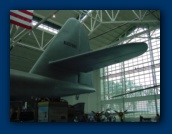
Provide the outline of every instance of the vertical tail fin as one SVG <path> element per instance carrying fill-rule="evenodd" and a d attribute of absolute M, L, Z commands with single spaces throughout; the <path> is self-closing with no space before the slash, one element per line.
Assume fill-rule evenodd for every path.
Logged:
<path fill-rule="evenodd" d="M 58 34 L 55 38 L 55 39 L 52 43 L 47 49 L 45 52 L 45 55 L 50 58 L 50 61 L 58 60 L 59 59 L 68 57 L 79 54 L 85 52 L 89 51 L 89 47 L 88 36 L 86 33 L 84 28 L 81 23 L 77 20 L 73 18 L 70 18 L 64 25 L 61 29 Z"/>
<path fill-rule="evenodd" d="M 73 18 L 70 18 L 63 26 L 59 32 L 56 36 L 53 42 L 51 43 L 40 57 L 31 70 L 30 73 L 33 73 L 49 77 L 67 81 L 74 82 L 76 83 L 80 81 L 82 82 L 83 81 L 78 79 L 82 79 L 82 75 L 75 72 L 72 72 L 69 70 L 55 69 L 49 66 L 49 61 L 54 61 L 60 59 L 65 58 L 89 51 L 89 43 L 88 36 L 84 28 L 81 23 L 77 20 Z M 79 74 L 81 77 L 78 77 Z M 82 83 L 85 84 L 86 82 Z"/>

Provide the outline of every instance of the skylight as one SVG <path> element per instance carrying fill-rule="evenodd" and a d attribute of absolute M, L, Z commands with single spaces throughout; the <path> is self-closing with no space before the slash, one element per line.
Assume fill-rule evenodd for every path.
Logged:
<path fill-rule="evenodd" d="M 51 33 L 56 34 L 60 31 L 58 30 L 43 24 L 41 24 L 37 27 L 43 30 L 47 31 Z M 33 20 L 32 21 L 32 25 L 35 26 L 38 22 Z"/>

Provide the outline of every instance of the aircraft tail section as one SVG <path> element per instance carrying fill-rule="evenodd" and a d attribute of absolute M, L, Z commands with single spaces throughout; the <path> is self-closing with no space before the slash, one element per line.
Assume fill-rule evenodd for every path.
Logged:
<path fill-rule="evenodd" d="M 30 96 L 54 96 L 58 97 L 65 96 L 94 92 L 96 90 L 93 87 L 91 71 L 113 64 L 117 63 L 133 58 L 142 54 L 147 51 L 148 48 L 146 43 L 141 42 L 139 43 L 133 43 L 116 46 L 111 47 L 90 52 L 89 47 L 89 43 L 88 36 L 84 28 L 81 23 L 77 20 L 72 18 L 67 21 L 56 36 L 54 40 L 46 49 L 37 61 L 33 67 L 30 71 L 30 74 L 18 71 L 10 70 L 10 74 L 11 96 L 19 96 L 17 97 L 25 96 L 23 97 Z"/>
<path fill-rule="evenodd" d="M 66 58 L 90 51 L 89 47 L 89 43 L 88 36 L 84 28 L 81 23 L 77 20 L 73 18 L 70 18 L 63 26 L 59 32 L 56 36 L 53 42 L 51 43 L 40 57 L 33 67 L 30 72 L 31 73 L 37 74 L 49 77 L 67 81 L 73 82 L 77 83 L 79 78 L 79 74 L 71 70 L 67 70 L 62 68 L 57 68 L 59 67 L 54 68 L 54 67 L 49 65 L 49 61 L 53 61 L 58 60 L 65 58 Z"/>

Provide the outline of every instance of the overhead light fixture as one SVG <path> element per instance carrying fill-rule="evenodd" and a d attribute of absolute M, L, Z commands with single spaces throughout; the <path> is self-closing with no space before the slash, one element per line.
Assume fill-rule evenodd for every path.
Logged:
<path fill-rule="evenodd" d="M 53 17 L 54 18 L 57 16 L 54 14 Z"/>

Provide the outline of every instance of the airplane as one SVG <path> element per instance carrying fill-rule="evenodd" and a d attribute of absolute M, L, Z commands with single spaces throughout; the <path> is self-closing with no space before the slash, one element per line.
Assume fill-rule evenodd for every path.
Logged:
<path fill-rule="evenodd" d="M 61 97 L 95 92 L 92 81 L 92 71 L 99 69 L 112 64 L 119 63 L 126 60 L 136 57 L 142 54 L 147 51 L 147 44 L 143 42 L 132 43 L 114 46 L 101 49 L 93 51 L 90 51 L 89 45 L 89 41 L 88 36 L 85 30 L 83 25 L 77 20 L 73 18 L 69 18 L 65 23 L 59 32 L 56 36 L 54 40 L 46 49 L 37 61 L 29 72 L 25 72 L 17 70 L 10 69 L 10 98 L 17 100 L 29 99 L 32 97 Z"/>
<path fill-rule="evenodd" d="M 105 117 L 108 118 L 113 118 L 116 114 L 118 116 L 121 122 L 124 122 L 124 115 L 128 114 L 137 113 L 145 113 L 146 112 L 146 113 L 150 111 L 144 111 L 145 110 L 140 111 L 136 111 L 122 110 L 118 111 L 114 110 L 112 110 L 109 108 L 110 109 L 106 109 L 106 111 L 104 113 Z"/>

